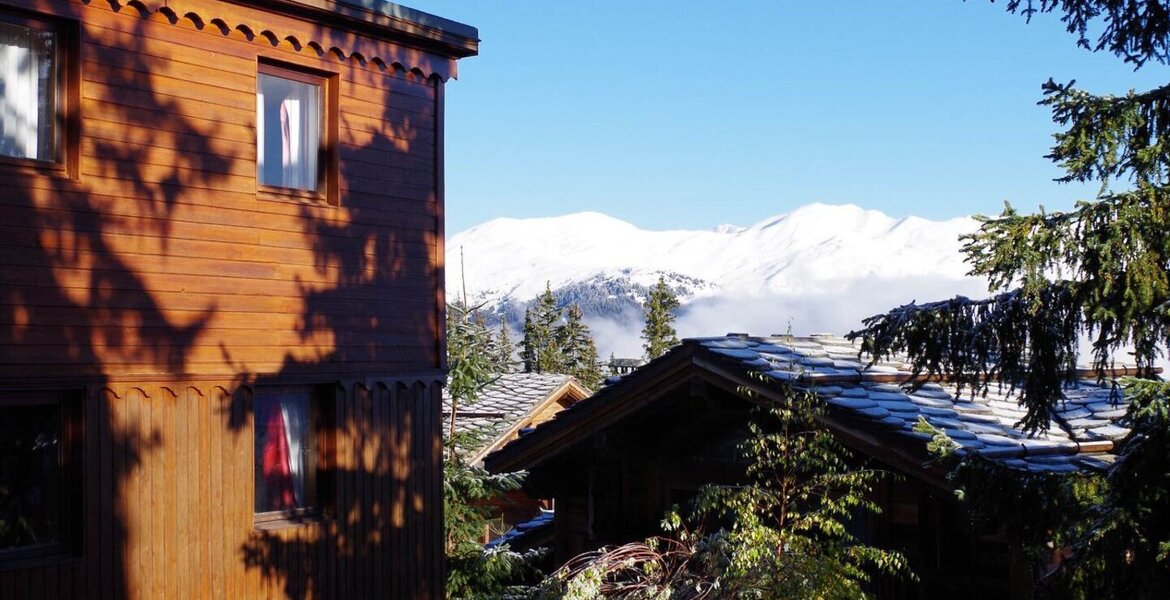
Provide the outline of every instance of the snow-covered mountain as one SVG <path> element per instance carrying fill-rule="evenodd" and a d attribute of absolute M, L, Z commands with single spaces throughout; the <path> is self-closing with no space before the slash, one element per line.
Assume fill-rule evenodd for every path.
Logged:
<path fill-rule="evenodd" d="M 621 355 L 638 355 L 639 306 L 647 288 L 664 275 L 685 304 L 678 323 L 680 335 L 715 335 L 734 330 L 765 334 L 792 329 L 797 332 L 856 329 L 860 318 L 915 299 L 923 301 L 963 294 L 977 296 L 985 292 L 985 283 L 967 276 L 958 236 L 974 231 L 978 224 L 970 217 L 938 222 L 911 216 L 899 219 L 853 205 L 812 204 L 747 227 L 721 225 L 705 231 L 650 231 L 599 213 L 588 212 L 550 218 L 492 220 L 450 237 L 447 246 L 449 295 L 461 294 L 465 266 L 468 298 L 473 304 L 484 302 L 516 324 L 525 304 L 550 285 L 562 300 L 580 302 L 604 352 L 610 349 Z M 614 340 L 606 339 L 611 328 Z"/>

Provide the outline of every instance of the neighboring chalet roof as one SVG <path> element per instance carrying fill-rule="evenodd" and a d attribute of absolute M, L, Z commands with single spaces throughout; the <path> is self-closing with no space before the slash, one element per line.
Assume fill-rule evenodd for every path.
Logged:
<path fill-rule="evenodd" d="M 656 391 L 681 378 L 698 375 L 731 391 L 747 385 L 766 397 L 781 398 L 785 388 L 777 382 L 789 382 L 799 388 L 813 389 L 828 402 L 827 422 L 850 445 L 913 471 L 922 471 L 925 435 L 911 430 L 920 416 L 948 434 L 966 452 L 975 452 L 1014 468 L 1040 472 L 1066 472 L 1085 468 L 1104 469 L 1113 459 L 1114 442 L 1130 432 L 1121 422 L 1127 406 L 1119 391 L 1087 378 L 1065 393 L 1066 401 L 1051 411 L 1050 429 L 1045 433 L 1029 436 L 1015 426 L 1025 414 L 1014 398 L 992 386 L 986 397 L 959 396 L 952 386 L 930 382 L 910 394 L 903 385 L 910 381 L 909 365 L 898 363 L 881 363 L 871 366 L 858 357 L 858 347 L 843 339 L 823 335 L 801 338 L 788 336 L 761 338 L 734 335 L 711 338 L 689 339 L 665 354 L 484 459 L 489 471 L 529 470 L 656 399 Z M 764 381 L 753 378 L 753 373 L 763 373 Z M 1127 374 L 1123 368 L 1111 375 Z"/>
<path fill-rule="evenodd" d="M 416 73 L 424 78 L 437 77 L 445 81 L 457 75 L 456 59 L 477 55 L 479 40 L 476 28 L 381 0 L 228 0 L 211 9 L 208 4 L 189 0 L 109 0 L 115 11 L 131 8 L 144 16 L 162 14 L 173 24 L 185 19 L 201 30 L 217 31 L 224 36 L 241 35 L 276 46 L 285 44 L 299 52 L 311 52 L 317 55 L 333 54 L 342 60 L 383 69 L 396 67 Z M 254 20 L 257 13 L 234 8 L 232 4 L 267 8 L 271 14 L 262 20 Z M 369 36 L 373 41 L 345 33 L 351 31 Z M 392 44 L 378 43 L 384 39 Z"/>
<path fill-rule="evenodd" d="M 516 525 L 499 537 L 486 543 L 483 547 L 490 549 L 507 544 L 513 550 L 521 551 L 532 548 L 547 547 L 551 544 L 553 532 L 554 511 L 541 509 L 540 514 L 532 519 Z"/>
<path fill-rule="evenodd" d="M 482 447 L 474 449 L 469 457 L 469 462 L 474 463 L 511 440 L 517 438 L 523 430 L 533 427 L 551 418 L 557 413 L 589 396 L 590 392 L 571 376 L 561 374 L 509 373 L 503 375 L 479 392 L 477 400 L 473 404 L 456 407 L 456 431 L 462 433 L 488 431 L 492 434 Z M 445 388 L 443 398 L 444 423 L 449 420 L 451 412 L 451 400 Z"/>

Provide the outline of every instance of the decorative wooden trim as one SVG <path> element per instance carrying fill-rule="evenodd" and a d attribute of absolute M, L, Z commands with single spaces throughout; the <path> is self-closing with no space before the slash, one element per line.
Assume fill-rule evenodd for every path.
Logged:
<path fill-rule="evenodd" d="M 425 48 L 435 48 L 458 57 L 475 55 L 478 51 L 478 30 L 473 27 L 391 3 L 365 0 L 226 0 L 233 2 L 271 6 L 276 10 L 297 14 L 309 15 L 314 21 L 340 23 L 353 28 L 374 30 L 377 35 L 385 35 L 388 29 L 400 37 L 404 37 Z"/>
<path fill-rule="evenodd" d="M 427 42 L 425 38 L 384 25 L 364 24 L 355 19 L 330 18 L 323 24 L 308 17 L 337 14 L 319 9 L 308 11 L 291 6 L 296 2 L 271 0 L 258 2 L 215 2 L 213 6 L 206 0 L 74 0 L 93 7 L 134 14 L 144 19 L 153 19 L 157 15 L 173 26 L 184 20 L 196 29 L 226 37 L 233 34 L 241 34 L 250 42 L 274 48 L 278 46 L 322 58 L 332 54 L 339 60 L 358 66 L 415 73 L 422 78 L 438 77 L 445 81 L 457 75 L 455 58 L 475 54 L 446 44 Z M 257 3 L 269 8 L 256 9 Z"/>
<path fill-rule="evenodd" d="M 262 379 L 265 384 L 310 384 L 324 381 L 337 382 L 348 387 L 358 382 L 369 387 L 381 383 L 408 382 L 445 383 L 446 372 L 438 370 L 423 371 L 368 373 L 357 375 L 353 373 L 311 373 L 288 375 L 275 373 L 203 374 L 181 373 L 130 373 L 111 375 L 83 375 L 67 380 L 59 376 L 15 382 L 0 382 L 0 392 L 7 390 L 45 390 L 49 391 L 80 388 L 88 385 L 116 389 L 140 388 L 144 385 L 156 385 L 173 389 L 177 387 L 222 387 L 227 390 L 242 386 L 250 388 Z"/>

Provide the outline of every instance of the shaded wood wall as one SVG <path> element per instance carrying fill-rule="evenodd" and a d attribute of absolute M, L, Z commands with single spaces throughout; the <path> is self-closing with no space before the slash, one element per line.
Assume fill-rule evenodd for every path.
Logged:
<path fill-rule="evenodd" d="M 74 79 L 69 88 L 72 158 L 64 171 L 9 161 L 0 164 L 0 293 L 0 390 L 83 390 L 82 542 L 72 558 L 0 567 L 0 598 L 130 597 L 135 598 L 432 597 L 441 591 L 440 385 L 443 379 L 442 76 L 431 69 L 448 61 L 389 41 L 216 0 L 123 3 L 117 0 L 0 0 L 0 9 L 51 18 L 76 31 Z M 252 526 L 253 447 L 250 396 L 257 385 L 332 385 L 336 390 L 335 519 L 263 531 Z M 336 77 L 339 205 L 267 197 L 256 189 L 256 69 L 263 59 Z"/>
<path fill-rule="evenodd" d="M 440 446 L 433 436 L 418 434 L 438 425 L 433 405 L 441 382 L 415 379 L 383 379 L 336 387 L 335 406 L 339 432 L 336 451 L 329 467 L 337 479 L 336 497 L 327 500 L 333 517 L 268 529 L 253 527 L 253 450 L 249 387 L 230 388 L 231 383 L 191 382 L 97 389 L 86 404 L 88 424 L 85 441 L 84 524 L 81 546 L 75 558 L 45 560 L 26 568 L 0 568 L 0 598 L 419 598 L 436 596 L 441 545 L 436 542 L 441 523 L 434 497 L 425 492 L 441 485 Z M 224 427 L 225 421 L 239 421 L 240 428 Z"/>

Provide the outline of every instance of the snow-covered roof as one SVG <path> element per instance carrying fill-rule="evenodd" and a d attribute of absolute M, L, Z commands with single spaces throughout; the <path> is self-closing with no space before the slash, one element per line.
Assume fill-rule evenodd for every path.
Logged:
<path fill-rule="evenodd" d="M 747 370 L 759 371 L 772 379 L 811 388 L 840 414 L 867 422 L 870 426 L 908 437 L 927 439 L 931 436 L 912 430 L 920 417 L 944 432 L 965 451 L 1003 460 L 1007 466 L 1035 471 L 1076 471 L 1080 466 L 1102 467 L 1112 460 L 1112 443 L 1130 433 L 1122 423 L 1128 405 L 1117 387 L 1087 379 L 1064 391 L 1065 401 L 1051 410 L 1047 432 L 1029 435 L 1017 427 L 1025 413 L 1011 387 L 992 385 L 986 396 L 961 393 L 952 385 L 928 382 L 912 392 L 910 386 L 890 382 L 910 379 L 910 365 L 897 361 L 866 366 L 858 357 L 860 348 L 846 340 L 825 335 L 806 338 L 771 338 L 725 337 L 691 340 Z"/>
<path fill-rule="evenodd" d="M 560 374 L 522 373 L 506 373 L 479 391 L 475 402 L 470 404 L 459 404 L 456 413 L 456 432 L 461 433 L 487 434 L 482 444 L 474 449 L 467 449 L 474 454 L 472 462 L 517 434 L 521 429 L 532 425 L 529 421 L 540 416 L 542 409 L 550 409 L 550 404 L 560 401 L 566 406 L 588 396 L 588 392 L 572 376 Z M 450 418 L 451 400 L 448 389 L 444 389 L 443 400 L 444 423 Z"/>
<path fill-rule="evenodd" d="M 921 416 L 960 445 L 959 453 L 975 452 L 1013 468 L 1039 472 L 1070 472 L 1084 468 L 1103 469 L 1112 463 L 1114 443 L 1130 433 L 1125 423 L 1127 404 L 1117 387 L 1086 379 L 1065 391 L 1065 401 L 1051 411 L 1048 431 L 1029 435 L 1016 426 L 1026 413 L 1009 389 L 992 385 L 986 396 L 971 397 L 969 390 L 960 395 L 953 385 L 929 382 L 912 391 L 910 366 L 902 362 L 880 362 L 871 366 L 854 343 L 832 335 L 759 337 L 732 335 L 685 340 L 680 346 L 554 418 L 487 459 L 490 467 L 497 456 L 512 468 L 530 468 L 525 462 L 535 456 L 538 462 L 546 461 L 556 438 L 580 438 L 582 431 L 604 427 L 622 412 L 614 403 L 638 403 L 645 394 L 630 393 L 639 383 L 639 375 L 684 361 L 749 382 L 753 373 L 761 373 L 766 381 L 789 383 L 800 389 L 812 389 L 830 405 L 829 418 L 838 427 L 844 427 L 883 439 L 914 444 L 931 436 L 912 430 Z"/>
<path fill-rule="evenodd" d="M 515 546 L 527 537 L 549 533 L 541 530 L 551 529 L 555 515 L 553 510 L 541 509 L 540 514 L 532 519 L 515 525 L 501 536 L 485 544 L 485 549 L 492 549 L 504 545 Z"/>

